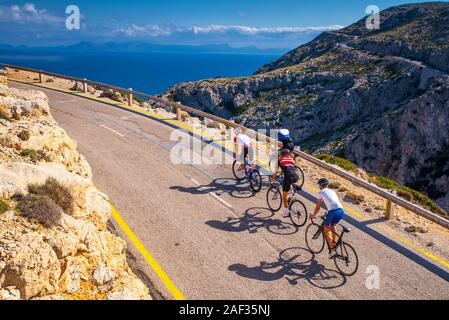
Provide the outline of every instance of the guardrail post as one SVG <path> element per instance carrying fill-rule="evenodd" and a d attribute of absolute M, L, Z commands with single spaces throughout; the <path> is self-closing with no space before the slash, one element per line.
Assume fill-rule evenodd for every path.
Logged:
<path fill-rule="evenodd" d="M 271 143 L 270 141 L 266 141 L 266 154 L 270 159 L 271 155 Z"/>
<path fill-rule="evenodd" d="M 40 72 L 38 73 L 39 77 L 39 83 L 43 83 L 42 73 Z"/>
<path fill-rule="evenodd" d="M 182 112 L 181 108 L 177 106 L 176 109 L 176 117 L 178 121 L 181 121 L 182 119 Z"/>
<path fill-rule="evenodd" d="M 133 97 L 132 90 L 134 89 L 130 88 L 129 87 L 130 92 L 128 94 L 128 105 L 131 106 L 133 105 Z"/>
<path fill-rule="evenodd" d="M 386 200 L 386 207 L 385 216 L 387 220 L 391 220 L 394 219 L 395 215 L 394 212 L 395 206 L 392 202 L 391 200 Z M 393 190 L 389 192 L 393 193 L 391 194 L 397 195 L 397 191 Z"/>
<path fill-rule="evenodd" d="M 83 90 L 86 95 L 88 92 L 88 86 L 87 82 L 84 82 L 88 79 L 84 79 L 83 86 Z"/>
<path fill-rule="evenodd" d="M 231 142 L 233 147 L 232 148 L 233 153 L 233 157 L 236 158 L 236 144 L 234 138 L 235 140 L 235 128 L 233 127 L 231 127 L 229 131 L 229 139 Z"/>

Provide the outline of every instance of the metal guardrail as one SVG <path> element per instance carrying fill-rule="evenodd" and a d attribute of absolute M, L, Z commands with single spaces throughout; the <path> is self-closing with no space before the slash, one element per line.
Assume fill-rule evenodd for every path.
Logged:
<path fill-rule="evenodd" d="M 123 92 L 128 94 L 128 104 L 132 106 L 133 96 L 138 96 L 171 107 L 176 110 L 178 120 L 181 120 L 181 110 L 188 113 L 215 121 L 233 129 L 240 128 L 258 141 L 264 141 L 271 145 L 280 146 L 279 141 L 261 134 L 251 129 L 239 125 L 235 123 L 185 105 L 170 101 L 141 92 L 109 85 L 102 83 L 74 77 L 62 75 L 50 72 L 0 63 L 1 67 L 26 71 L 39 74 L 39 80 L 42 84 L 42 75 L 54 77 L 83 83 L 85 93 L 87 93 L 87 85 L 109 89 L 116 91 Z M 416 214 L 442 226 L 449 230 L 449 220 L 406 200 L 375 185 L 352 175 L 344 170 L 320 160 L 306 153 L 299 151 L 295 151 L 295 154 L 301 158 L 355 184 L 385 199 L 386 201 L 386 215 L 389 219 L 392 215 L 393 204 L 398 205 Z M 267 150 L 272 150 L 268 147 Z"/>

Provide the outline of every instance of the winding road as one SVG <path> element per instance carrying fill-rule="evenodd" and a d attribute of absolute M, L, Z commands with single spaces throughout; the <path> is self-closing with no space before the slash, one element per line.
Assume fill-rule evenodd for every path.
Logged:
<path fill-rule="evenodd" d="M 408 246 L 378 231 L 373 227 L 383 221 L 363 221 L 349 214 L 344 223 L 353 229 L 346 239 L 356 248 L 360 258 L 360 269 L 354 277 L 344 277 L 338 273 L 333 262 L 325 254 L 314 256 L 305 249 L 304 228 L 299 230 L 278 214 L 273 214 L 266 208 L 265 191 L 253 197 L 247 185 L 236 184 L 229 165 L 175 165 L 170 159 L 170 150 L 177 143 L 169 140 L 174 128 L 165 121 L 74 95 L 38 87 L 49 97 L 52 114 L 57 121 L 78 144 L 79 151 L 86 157 L 92 168 L 95 183 L 99 189 L 108 194 L 115 208 L 140 242 L 157 262 L 173 286 L 167 286 L 167 280 L 150 266 L 118 223 L 112 219 L 110 227 L 128 242 L 130 263 L 134 270 L 151 288 L 156 298 L 173 299 L 174 286 L 186 299 L 437 299 L 449 299 L 449 269 Z M 313 210 L 314 192 L 304 192 L 304 200 L 309 210 Z M 379 288 L 370 286 L 373 269 L 379 271 Z M 37 89 L 31 85 L 9 82 L 12 88 Z"/>

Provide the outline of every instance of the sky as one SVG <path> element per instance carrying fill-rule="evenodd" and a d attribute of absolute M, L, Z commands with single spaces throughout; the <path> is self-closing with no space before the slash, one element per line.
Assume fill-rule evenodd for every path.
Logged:
<path fill-rule="evenodd" d="M 321 32 L 327 30 L 333 30 L 349 25 L 366 16 L 366 8 L 370 5 L 376 5 L 382 10 L 392 6 L 418 1 L 373 0 L 369 1 L 361 0 L 238 0 L 128 0 L 124 1 L 112 0 L 50 0 L 8 1 L 0 0 L 0 43 L 14 45 L 47 46 L 70 45 L 81 41 L 100 42 L 112 41 L 116 42 L 139 41 L 160 44 L 183 44 L 194 45 L 227 44 L 233 47 L 255 46 L 259 48 L 292 48 L 311 40 Z M 80 12 L 80 29 L 68 30 L 66 26 L 66 20 L 69 16 L 65 9 L 70 5 L 76 5 Z"/>

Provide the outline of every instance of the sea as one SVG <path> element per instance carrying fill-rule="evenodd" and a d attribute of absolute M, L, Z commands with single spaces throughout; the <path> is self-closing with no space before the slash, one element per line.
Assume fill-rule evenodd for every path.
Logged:
<path fill-rule="evenodd" d="M 86 79 L 135 90 L 154 95 L 163 92 L 175 84 L 187 81 L 193 81 L 218 77 L 237 77 L 250 75 L 259 67 L 280 57 L 280 55 L 220 53 L 64 53 L 26 53 L 22 52 L 10 52 L 4 53 L 0 52 L 0 62 L 15 65 L 27 67 Z"/>

